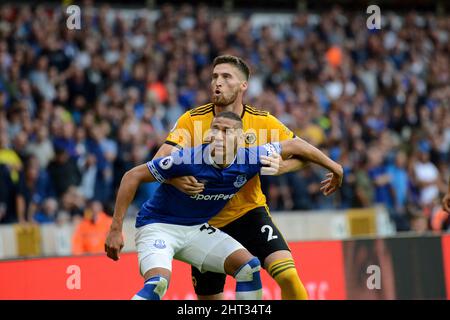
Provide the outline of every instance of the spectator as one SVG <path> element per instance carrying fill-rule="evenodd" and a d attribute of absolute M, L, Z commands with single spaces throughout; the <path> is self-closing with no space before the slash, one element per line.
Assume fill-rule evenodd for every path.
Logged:
<path fill-rule="evenodd" d="M 375 187 L 375 197 L 374 199 L 375 203 L 384 204 L 390 211 L 392 214 L 393 202 L 391 183 L 391 178 L 388 172 L 386 167 L 383 162 L 383 156 L 382 151 L 374 148 L 368 149 L 368 173 L 370 178 L 373 182 Z"/>
<path fill-rule="evenodd" d="M 411 230 L 419 234 L 423 234 L 427 232 L 427 230 L 429 230 L 428 220 L 427 219 L 424 215 L 420 214 L 416 214 L 418 215 L 413 215 L 411 219 Z"/>
<path fill-rule="evenodd" d="M 97 161 L 95 155 L 89 154 L 79 162 L 80 172 L 82 172 L 80 187 L 81 192 L 85 198 L 94 198 L 97 174 Z"/>
<path fill-rule="evenodd" d="M 71 119 L 70 113 L 69 115 L 66 110 L 61 107 L 57 107 L 56 115 L 54 121 L 56 124 L 56 129 L 55 136 L 53 142 L 55 148 L 62 148 L 66 150 L 70 157 L 75 158 L 78 156 L 76 149 L 75 132 L 75 125 Z"/>
<path fill-rule="evenodd" d="M 20 223 L 27 221 L 31 222 L 40 205 L 45 199 L 51 195 L 51 192 L 46 171 L 41 171 L 37 157 L 29 157 L 27 160 L 24 172 L 21 174 L 17 189 L 16 204 L 17 215 Z"/>
<path fill-rule="evenodd" d="M 422 143 L 419 148 L 418 160 L 414 164 L 414 173 L 417 184 L 420 190 L 420 204 L 425 207 L 430 206 L 439 195 L 438 180 L 439 176 L 439 172 L 435 165 L 429 160 L 429 147 L 427 143 Z"/>
<path fill-rule="evenodd" d="M 108 128 L 104 126 L 99 125 L 91 128 L 91 137 L 87 141 L 86 146 L 89 153 L 95 156 L 96 172 L 96 177 L 94 189 L 94 198 L 104 202 L 109 200 L 113 176 L 112 175 L 112 163 L 114 162 L 117 152 L 117 144 L 111 140 L 106 138 Z"/>
<path fill-rule="evenodd" d="M 82 216 L 85 209 L 86 203 L 86 199 L 83 195 L 75 186 L 70 186 L 67 191 L 63 194 L 61 204 L 61 212 L 73 218 L 78 218 Z"/>
<path fill-rule="evenodd" d="M 58 210 L 58 205 L 57 201 L 53 198 L 46 198 L 42 204 L 39 210 L 34 214 L 33 219 L 36 222 L 40 224 L 51 223 L 55 222 Z"/>
<path fill-rule="evenodd" d="M 56 147 L 55 152 L 55 158 L 50 163 L 47 169 L 55 192 L 57 197 L 61 197 L 69 188 L 71 186 L 78 186 L 80 182 L 81 178 L 80 172 L 74 160 L 75 159 L 70 158 L 66 150 L 60 147 Z"/>
<path fill-rule="evenodd" d="M 445 211 L 450 214 L 450 177 L 449 180 L 447 190 L 446 190 L 442 200 L 442 206 Z"/>
<path fill-rule="evenodd" d="M 90 201 L 88 204 L 84 212 L 84 216 L 75 229 L 72 242 L 72 253 L 77 255 L 85 253 L 100 253 L 104 252 L 104 245 L 109 227 L 113 219 L 104 212 L 102 204 L 98 201 Z"/>
<path fill-rule="evenodd" d="M 283 179 L 279 179 L 275 177 L 268 176 L 264 178 L 264 182 L 268 185 L 264 188 L 270 203 L 271 204 L 270 209 L 273 210 L 290 210 L 294 207 L 294 203 L 292 199 L 287 177 L 283 175 Z"/>
<path fill-rule="evenodd" d="M 34 154 L 54 183 L 55 196 L 69 216 L 76 216 L 84 207 L 84 198 L 97 198 L 107 205 L 114 196 L 121 178 L 128 168 L 149 158 L 163 141 L 179 115 L 186 109 L 208 101 L 210 59 L 222 53 L 236 54 L 250 62 L 252 67 L 246 103 L 271 112 L 299 136 L 318 146 L 334 158 L 345 162 L 346 178 L 340 197 L 324 198 L 317 194 L 317 184 L 323 177 L 322 173 L 309 169 L 289 175 L 269 178 L 268 204 L 275 209 L 312 209 L 322 207 L 370 206 L 380 202 L 388 207 L 394 219 L 402 212 L 410 213 L 417 228 L 423 225 L 413 212 L 429 212 L 439 187 L 449 175 L 450 143 L 450 120 L 448 104 L 450 97 L 450 56 L 448 52 L 448 17 L 409 13 L 406 20 L 403 14 L 387 15 L 382 31 L 373 33 L 362 27 L 366 18 L 338 8 L 326 10 L 317 16 L 301 13 L 286 17 L 286 23 L 276 28 L 266 24 L 255 24 L 250 13 L 235 25 L 236 14 L 223 13 L 211 15 L 209 7 L 202 5 L 195 10 L 164 5 L 156 19 L 141 10 L 120 17 L 119 9 L 106 7 L 100 9 L 92 7 L 84 25 L 85 32 L 68 32 L 57 18 L 64 8 L 41 6 L 37 10 L 13 5 L 2 11 L 0 47 L 0 165 L 4 165 L 2 175 L 9 174 L 12 187 L 0 196 L 7 199 L 7 221 L 14 221 L 16 189 L 24 158 Z M 428 141 L 428 161 L 417 161 L 414 147 L 423 139 Z M 150 195 L 155 185 L 150 184 L 138 192 L 138 203 Z M 402 161 L 401 150 L 410 156 Z M 81 194 L 69 186 L 80 186 Z M 49 141 L 53 142 L 53 157 Z M 65 154 L 54 149 L 66 149 Z M 405 178 L 405 167 L 410 171 Z M 366 164 L 364 154 L 370 158 Z"/>
<path fill-rule="evenodd" d="M 301 173 L 288 173 L 287 176 L 292 193 L 293 209 L 296 210 L 308 210 L 312 209 L 312 202 L 310 197 L 307 191 L 307 179 L 303 179 L 304 173 L 300 174 Z"/>
<path fill-rule="evenodd" d="M 0 164 L 0 217 L 0 223 L 13 223 L 18 221 L 15 208 L 15 196 L 16 192 L 15 190 L 15 186 L 11 178 L 10 172 L 5 164 Z"/>
<path fill-rule="evenodd" d="M 23 163 L 27 157 L 26 146 L 28 142 L 28 135 L 25 131 L 21 131 L 16 135 L 15 136 L 12 142 L 13 142 L 13 148 L 14 150 L 20 158 L 22 162 Z"/>
<path fill-rule="evenodd" d="M 19 179 L 19 172 L 22 168 L 22 161 L 14 149 L 10 148 L 9 143 L 9 137 L 6 131 L 1 130 L 0 133 L 0 165 L 5 165 L 10 173 L 13 183 L 17 183 Z"/>
<path fill-rule="evenodd" d="M 407 156 L 403 151 L 399 151 L 396 156 L 395 160 L 395 164 L 388 167 L 388 173 L 390 177 L 391 184 L 394 197 L 394 202 L 393 217 L 396 224 L 398 230 L 403 231 L 409 230 L 407 212 L 407 206 L 408 192 L 410 181 L 407 170 Z"/>
<path fill-rule="evenodd" d="M 35 141 L 28 144 L 26 148 L 26 153 L 37 157 L 39 161 L 40 167 L 45 169 L 48 165 L 50 161 L 54 156 L 54 151 L 53 146 L 48 136 L 48 128 L 44 126 L 41 126 L 36 129 L 36 137 Z"/>
<path fill-rule="evenodd" d="M 434 231 L 438 232 L 445 231 L 449 230 L 450 226 L 450 214 L 443 209 L 440 205 L 438 201 L 436 201 L 434 206 L 433 207 L 431 212 L 430 219 L 431 229 Z"/>
<path fill-rule="evenodd" d="M 368 207 L 374 203 L 375 193 L 375 188 L 372 180 L 369 176 L 368 169 L 368 161 L 366 156 L 364 156 L 358 161 L 360 162 L 356 165 L 355 172 L 355 192 L 354 207 Z"/>
<path fill-rule="evenodd" d="M 177 96 L 175 92 L 172 92 L 168 97 L 168 106 L 166 112 L 165 121 L 167 125 L 168 128 L 173 128 L 177 120 L 184 112 L 184 110 L 178 102 L 176 98 Z"/>

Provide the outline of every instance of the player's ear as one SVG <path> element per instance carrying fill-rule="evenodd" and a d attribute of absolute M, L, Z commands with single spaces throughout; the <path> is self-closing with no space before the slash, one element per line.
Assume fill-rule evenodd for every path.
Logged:
<path fill-rule="evenodd" d="M 241 82 L 241 89 L 242 91 L 246 91 L 248 87 L 248 82 L 249 81 L 245 80 Z"/>
<path fill-rule="evenodd" d="M 210 143 L 214 140 L 213 137 L 212 130 L 213 129 L 209 128 L 205 131 L 203 138 L 203 143 Z"/>
<path fill-rule="evenodd" d="M 244 132 L 242 128 L 235 129 L 237 130 L 237 140 L 238 146 L 244 146 L 245 144 L 245 137 Z"/>

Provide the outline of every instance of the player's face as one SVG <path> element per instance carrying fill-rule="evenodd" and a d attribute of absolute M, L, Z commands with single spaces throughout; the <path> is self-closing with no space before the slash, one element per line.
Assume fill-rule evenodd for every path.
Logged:
<path fill-rule="evenodd" d="M 219 117 L 221 118 L 214 118 L 211 127 L 211 138 L 212 154 L 214 161 L 218 164 L 227 164 L 232 162 L 235 156 L 239 143 L 243 137 L 242 129 L 237 121 L 231 119 L 225 118 Z"/>
<path fill-rule="evenodd" d="M 212 96 L 212 100 L 215 105 L 220 106 L 227 106 L 235 102 L 237 98 L 243 94 L 247 87 L 247 83 L 244 76 L 241 71 L 232 65 L 224 63 L 215 66 L 213 71 L 211 84 Z"/>

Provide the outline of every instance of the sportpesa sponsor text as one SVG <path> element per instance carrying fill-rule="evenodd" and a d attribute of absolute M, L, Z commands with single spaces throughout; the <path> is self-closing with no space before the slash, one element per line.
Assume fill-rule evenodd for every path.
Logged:
<path fill-rule="evenodd" d="M 234 193 L 232 194 L 217 194 L 209 195 L 197 194 L 190 197 L 191 198 L 197 200 L 227 200 L 232 198 L 235 194 Z"/>

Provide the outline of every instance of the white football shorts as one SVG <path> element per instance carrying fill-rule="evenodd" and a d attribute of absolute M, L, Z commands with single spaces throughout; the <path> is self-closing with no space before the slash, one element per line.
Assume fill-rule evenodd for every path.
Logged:
<path fill-rule="evenodd" d="M 172 260 L 175 259 L 188 263 L 196 267 L 202 272 L 209 271 L 221 273 L 225 273 L 224 268 L 225 259 L 236 250 L 245 248 L 239 242 L 227 234 L 214 227 L 210 226 L 206 223 L 201 225 L 189 226 L 161 223 L 151 223 L 137 229 L 135 239 L 140 271 L 143 276 L 149 269 L 160 267 L 172 271 Z"/>

